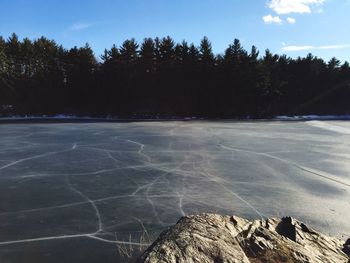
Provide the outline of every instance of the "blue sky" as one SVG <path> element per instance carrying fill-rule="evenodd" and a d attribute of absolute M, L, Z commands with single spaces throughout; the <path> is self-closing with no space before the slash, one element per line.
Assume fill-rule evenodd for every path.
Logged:
<path fill-rule="evenodd" d="M 69 0 L 0 0 L 0 35 L 7 38 L 14 31 L 21 37 L 37 38 L 43 35 L 54 40 L 68 48 L 76 45 L 80 46 L 88 42 L 93 48 L 96 55 L 100 55 L 104 48 L 108 48 L 115 44 L 120 45 L 123 40 L 133 37 L 140 41 L 145 37 L 165 36 L 170 35 L 177 41 L 185 40 L 197 44 L 204 35 L 209 37 L 212 42 L 215 53 L 221 53 L 235 38 L 239 38 L 247 50 L 254 44 L 262 51 L 267 48 L 276 53 L 285 53 L 290 56 L 303 56 L 310 52 L 327 60 L 334 56 L 342 60 L 350 60 L 350 0 Z"/>

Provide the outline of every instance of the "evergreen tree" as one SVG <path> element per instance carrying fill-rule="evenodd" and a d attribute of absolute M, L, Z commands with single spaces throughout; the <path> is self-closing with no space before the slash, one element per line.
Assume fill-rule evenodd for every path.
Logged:
<path fill-rule="evenodd" d="M 9 61 L 6 54 L 6 43 L 3 37 L 0 36 L 0 114 L 3 113 L 1 112 L 10 114 L 12 110 L 13 105 L 12 105 L 14 102 L 15 90 L 11 89 L 11 88 L 8 81 Z"/>
<path fill-rule="evenodd" d="M 102 64 L 98 73 L 99 86 L 100 90 L 100 100 L 99 102 L 100 106 L 100 110 L 106 114 L 115 114 L 123 112 L 123 105 L 125 102 L 123 98 L 121 93 L 122 91 L 121 87 L 122 75 L 123 64 L 122 63 L 120 51 L 116 45 L 113 45 L 110 50 L 105 49 L 104 53 L 101 57 L 102 61 Z"/>
<path fill-rule="evenodd" d="M 156 48 L 155 43 L 152 38 L 146 38 L 142 44 L 141 43 L 140 54 L 140 64 L 142 68 L 145 72 L 150 73 L 155 71 L 156 52 Z"/>
<path fill-rule="evenodd" d="M 237 38 L 225 51 L 223 55 L 214 56 L 209 38 L 204 37 L 198 47 L 185 41 L 177 43 L 170 37 L 152 39 L 147 37 L 139 46 L 134 39 L 127 40 L 118 48 L 115 44 L 101 56 L 101 62 L 97 61 L 90 46 L 77 47 L 67 50 L 55 42 L 44 37 L 32 40 L 25 38 L 21 41 L 15 33 L 5 40 L 0 36 L 0 114 L 31 114 L 35 115 L 65 113 L 91 115 L 120 115 L 145 114 L 154 116 L 158 114 L 167 115 L 219 117 L 265 117 L 288 114 L 343 114 L 350 113 L 348 100 L 350 96 L 350 67 L 348 62 L 341 63 L 334 57 L 328 63 L 311 54 L 294 59 L 273 54 L 268 50 L 261 56 L 254 45 L 248 54 Z"/>
<path fill-rule="evenodd" d="M 209 67 L 214 65 L 214 61 L 215 61 L 211 43 L 206 36 L 201 41 L 199 50 L 200 58 L 201 63 L 205 66 L 209 66 Z"/>
<path fill-rule="evenodd" d="M 66 56 L 66 74 L 68 102 L 68 106 L 69 110 L 72 110 L 77 113 L 83 113 L 88 112 L 94 109 L 95 89 L 95 71 L 97 68 L 97 62 L 94 56 L 94 54 L 90 46 L 87 44 L 83 47 L 79 48 L 75 47 L 69 50 Z"/>

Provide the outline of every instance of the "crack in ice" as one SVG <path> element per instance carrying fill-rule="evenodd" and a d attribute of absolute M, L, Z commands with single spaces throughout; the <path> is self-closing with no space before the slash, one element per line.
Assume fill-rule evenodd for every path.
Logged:
<path fill-rule="evenodd" d="M 97 233 L 103 231 L 103 225 L 100 213 L 98 208 L 95 203 L 96 202 L 92 200 L 86 195 L 74 187 L 71 183 L 69 179 L 69 176 L 66 176 L 66 180 L 67 184 L 72 191 L 76 193 L 82 197 L 89 203 L 90 203 L 94 210 L 97 218 L 98 220 L 98 228 L 96 232 Z"/>
<path fill-rule="evenodd" d="M 18 244 L 29 243 L 45 241 L 58 240 L 66 239 L 81 238 L 89 238 L 97 240 L 105 243 L 120 244 L 130 245 L 137 246 L 147 246 L 150 244 L 136 242 L 124 241 L 112 240 L 104 239 L 100 237 L 97 236 L 99 232 L 94 232 L 96 233 L 82 234 L 69 235 L 53 236 L 36 238 L 8 241 L 4 241 L 0 242 L 0 246 Z"/>
<path fill-rule="evenodd" d="M 29 157 L 21 159 L 18 160 L 5 165 L 1 167 L 0 166 L 0 170 L 3 170 L 9 167 L 14 166 L 20 163 L 32 160 L 41 158 L 46 157 L 53 155 L 62 153 L 71 151 L 71 149 L 69 150 L 55 151 L 42 154 Z"/>
<path fill-rule="evenodd" d="M 246 150 L 231 147 L 220 144 L 220 147 L 227 150 L 248 153 L 263 156 L 280 161 L 291 165 L 301 170 L 317 176 L 334 182 L 340 184 L 344 186 L 350 187 L 350 184 L 334 178 L 328 175 L 322 174 L 323 172 L 312 169 L 298 164 L 292 161 L 291 161 L 281 158 L 275 156 L 267 153 L 263 153 Z"/>

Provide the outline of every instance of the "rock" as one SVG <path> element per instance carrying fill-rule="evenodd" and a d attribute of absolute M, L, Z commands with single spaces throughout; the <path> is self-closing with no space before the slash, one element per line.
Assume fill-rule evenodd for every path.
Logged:
<path fill-rule="evenodd" d="M 182 217 L 176 225 L 163 232 L 150 248 L 138 259 L 137 263 L 196 263 L 222 263 L 227 262 L 238 263 L 273 263 L 278 262 L 295 263 L 335 263 L 340 262 L 345 263 L 349 262 L 350 238 L 345 244 L 340 240 L 326 236 L 312 229 L 295 219 L 288 217 L 281 219 L 256 220 L 251 222 L 242 218 L 234 216 L 223 216 L 215 214 L 204 214 L 193 216 Z"/>
<path fill-rule="evenodd" d="M 345 243 L 343 248 L 343 252 L 350 257 L 350 239 L 348 239 Z"/>

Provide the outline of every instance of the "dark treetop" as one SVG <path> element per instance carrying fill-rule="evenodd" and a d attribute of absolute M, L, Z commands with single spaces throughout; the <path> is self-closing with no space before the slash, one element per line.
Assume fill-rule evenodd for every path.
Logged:
<path fill-rule="evenodd" d="M 142 43 L 138 43 L 133 39 L 127 40 L 120 46 L 114 46 L 97 59 L 88 45 L 67 50 L 53 41 L 43 37 L 33 41 L 26 38 L 20 41 L 14 33 L 9 39 L 5 40 L 0 36 L 0 116 L 21 115 L 41 115 L 68 114 L 98 116 L 112 115 L 117 116 L 191 116 L 221 118 L 244 117 L 248 116 L 258 118 L 279 115 L 324 114 L 350 114 L 350 68 L 347 62 L 342 64 L 335 58 L 327 62 L 310 54 L 304 58 L 292 59 L 284 55 L 276 55 L 267 50 L 261 56 L 254 45 L 248 53 L 237 39 L 220 55 L 213 55 L 211 44 L 207 38 L 203 38 L 199 47 L 184 42 L 176 43 L 169 37 L 152 39 L 147 37 Z"/>

